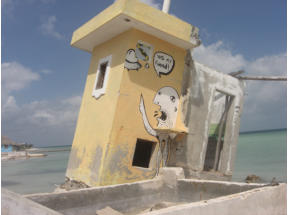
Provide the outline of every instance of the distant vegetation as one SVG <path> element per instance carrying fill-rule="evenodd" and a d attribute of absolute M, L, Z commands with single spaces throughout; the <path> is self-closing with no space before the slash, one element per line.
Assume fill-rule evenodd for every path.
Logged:
<path fill-rule="evenodd" d="M 13 150 L 18 151 L 22 151 L 26 149 L 32 148 L 33 146 L 33 144 L 29 144 L 24 142 L 25 143 L 17 143 L 13 141 L 7 137 L 5 136 L 1 136 L 1 144 L 2 148 L 3 146 L 5 147 L 12 146 L 13 148 Z"/>

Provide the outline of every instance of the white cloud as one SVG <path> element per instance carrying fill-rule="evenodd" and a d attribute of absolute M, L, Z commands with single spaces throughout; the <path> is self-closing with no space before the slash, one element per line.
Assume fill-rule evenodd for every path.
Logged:
<path fill-rule="evenodd" d="M 160 9 L 161 7 L 162 6 L 158 3 L 157 2 L 156 0 L 140 0 L 140 1 L 153 7 L 157 9 Z"/>
<path fill-rule="evenodd" d="M 266 110 L 267 108 L 271 108 L 271 114 L 281 114 L 274 111 L 273 105 L 279 104 L 286 100 L 286 82 L 261 81 L 247 81 L 247 85 L 246 90 L 247 94 L 246 99 L 246 103 L 249 108 L 245 111 L 252 114 L 256 112 L 260 112 Z M 281 55 L 268 56 L 257 59 L 255 61 L 251 62 L 247 65 L 245 69 L 248 75 L 269 76 L 286 76 L 286 69 L 287 65 L 286 54 L 279 54 Z"/>
<path fill-rule="evenodd" d="M 21 113 L 25 113 L 26 116 L 30 116 L 23 121 L 26 123 L 32 124 L 36 126 L 46 127 L 57 126 L 62 127 L 66 126 L 70 127 L 75 125 L 76 120 L 78 111 L 80 106 L 81 98 L 80 96 L 74 96 L 63 100 L 49 101 L 44 101 L 34 102 L 29 104 L 23 105 L 21 109 Z"/>
<path fill-rule="evenodd" d="M 203 44 L 196 48 L 193 52 L 193 57 L 198 61 L 208 66 L 218 70 L 225 73 L 234 72 L 244 68 L 247 63 L 243 56 L 238 54 L 237 55 L 233 55 L 229 49 L 221 40 L 217 42 L 207 46 L 204 46 Z"/>
<path fill-rule="evenodd" d="M 246 81 L 247 85 L 245 90 L 246 94 L 244 104 L 244 109 L 241 124 L 241 130 L 257 130 L 275 128 L 286 127 L 286 121 L 287 109 L 286 105 L 287 95 L 287 91 L 286 82 L 260 81 Z M 287 66 L 287 58 L 285 53 L 277 55 L 267 56 L 259 58 L 253 61 L 249 61 L 239 54 L 233 54 L 229 48 L 221 41 L 217 42 L 207 46 L 202 45 L 193 51 L 193 56 L 195 60 L 219 71 L 226 73 L 239 71 L 241 68 L 245 71 L 244 75 L 267 76 L 286 76 Z"/>
<path fill-rule="evenodd" d="M 7 103 L 6 108 L 2 108 L 2 134 L 11 137 L 13 140 L 21 142 L 26 141 L 35 145 L 40 145 L 44 146 L 51 145 L 71 144 L 78 114 L 81 98 L 80 96 L 73 96 L 63 100 L 35 101 L 27 104 L 17 105 L 15 100 L 12 98 Z"/>
<path fill-rule="evenodd" d="M 2 96 L 7 95 L 13 91 L 17 91 L 22 89 L 26 87 L 33 81 L 39 80 L 40 78 L 39 74 L 36 73 L 31 71 L 32 70 L 16 62 L 5 62 L 1 64 L 2 76 Z"/>
<path fill-rule="evenodd" d="M 47 101 L 43 100 L 30 102 L 25 104 L 18 104 L 16 99 L 13 93 L 20 91 L 30 86 L 32 82 L 40 80 L 40 75 L 28 68 L 16 62 L 6 62 L 2 64 L 2 124 L 2 133 L 20 142 L 26 141 L 30 141 L 31 143 L 41 145 L 41 143 L 36 143 L 43 137 L 43 145 L 54 145 L 48 142 L 53 136 L 57 142 L 57 134 L 59 139 L 67 143 L 67 142 L 72 141 L 73 134 L 80 105 L 81 100 L 81 96 L 74 96 L 60 100 L 55 100 Z M 59 137 L 60 130 L 65 137 Z M 68 141 L 64 139 L 67 137 L 70 140 Z M 46 71 L 50 71 L 48 70 L 42 70 L 41 72 Z M 57 144 L 62 144 L 58 142 Z"/>
<path fill-rule="evenodd" d="M 14 112 L 19 111 L 19 107 L 17 106 L 15 98 L 12 96 L 8 96 L 8 97 L 5 101 L 5 103 L 2 103 L 2 112 L 4 112 L 9 113 L 9 112 L 13 114 Z"/>
<path fill-rule="evenodd" d="M 57 22 L 56 16 L 49 16 L 47 20 L 41 24 L 40 29 L 42 33 L 43 34 L 49 36 L 51 36 L 57 39 L 63 39 L 64 37 L 64 36 L 55 30 L 55 26 L 56 20 Z"/>
<path fill-rule="evenodd" d="M 14 116 L 19 116 L 13 120 L 17 122 L 23 121 L 25 123 L 32 123 L 36 125 L 59 125 L 70 124 L 75 121 L 76 116 L 75 114 L 78 110 L 81 99 L 82 98 L 78 96 L 67 98 L 61 101 L 35 101 L 31 103 L 20 105 L 18 105 L 16 100 L 14 96 L 12 95 L 15 91 L 19 91 L 29 86 L 32 82 L 40 79 L 40 75 L 28 68 L 16 62 L 6 62 L 2 64 L 2 108 L 3 118 L 7 118 Z M 50 71 L 48 70 L 41 70 L 44 71 Z"/>
<path fill-rule="evenodd" d="M 62 103 L 65 104 L 71 105 L 74 106 L 79 106 L 79 105 L 81 102 L 81 97 L 79 96 L 73 96 L 75 97 L 71 97 L 63 100 Z"/>
<path fill-rule="evenodd" d="M 2 64 L 2 106 L 2 134 L 6 135 L 19 142 L 28 141 L 33 144 L 40 145 L 57 145 L 65 143 L 71 143 L 72 141 L 74 129 L 81 101 L 81 96 L 72 96 L 61 100 L 52 100 L 48 101 L 44 100 L 21 104 L 17 103 L 17 100 L 13 94 L 30 86 L 32 82 L 40 80 L 40 75 L 28 68 L 16 62 L 6 62 Z M 51 70 L 41 70 L 42 73 L 51 73 Z M 52 140 L 53 138 L 53 142 L 49 142 Z"/>

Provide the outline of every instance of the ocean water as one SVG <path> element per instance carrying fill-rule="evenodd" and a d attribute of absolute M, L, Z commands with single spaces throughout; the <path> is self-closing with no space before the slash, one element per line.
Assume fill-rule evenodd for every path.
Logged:
<path fill-rule="evenodd" d="M 287 182 L 287 133 L 285 128 L 280 130 L 261 131 L 255 132 L 243 133 L 239 135 L 239 138 L 237 152 L 232 180 L 237 181 L 244 181 L 247 175 L 254 174 L 261 177 L 262 181 L 269 182 L 275 177 L 276 181 L 281 182 Z"/>
<path fill-rule="evenodd" d="M 59 147 L 52 147 L 38 148 L 44 151 L 43 153 L 48 155 L 46 157 L 40 158 L 33 158 L 22 160 L 17 160 L 1 161 L 1 186 L 15 192 L 23 194 L 27 194 L 43 192 L 50 192 L 54 191 L 57 185 L 59 185 L 65 181 L 65 174 L 70 152 L 70 146 L 63 146 Z M 50 152 L 57 150 L 69 150 L 67 151 L 62 151 Z"/>
<path fill-rule="evenodd" d="M 287 178 L 287 159 L 286 152 L 287 134 L 286 130 L 275 130 L 273 131 L 267 131 L 246 133 L 240 134 L 239 141 L 233 175 L 232 181 L 244 181 L 247 175 L 254 174 L 261 177 L 263 181 L 269 182 L 275 177 L 277 181 L 286 182 Z M 49 156 L 42 158 L 36 158 L 25 160 L 17 160 L 5 161 L 1 163 L 1 175 L 1 186 L 18 193 L 24 194 L 44 192 L 52 192 L 57 186 L 65 181 L 65 173 L 69 157 L 70 150 L 70 146 L 62 146 L 60 147 L 51 147 L 41 148 Z M 69 150 L 67 151 L 50 152 L 56 150 Z"/>

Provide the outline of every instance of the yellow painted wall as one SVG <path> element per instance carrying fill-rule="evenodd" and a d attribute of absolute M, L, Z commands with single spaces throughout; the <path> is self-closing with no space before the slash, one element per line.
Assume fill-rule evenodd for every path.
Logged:
<path fill-rule="evenodd" d="M 159 106 L 153 103 L 156 92 L 161 88 L 167 86 L 173 87 L 178 93 L 181 100 L 181 92 L 182 76 L 184 69 L 184 62 L 186 51 L 140 31 L 132 29 L 94 48 L 83 96 L 70 157 L 66 175 L 71 179 L 81 181 L 90 186 L 95 186 L 122 183 L 152 178 L 156 175 L 156 154 L 158 150 L 158 144 L 157 144 L 150 162 L 150 168 L 144 168 L 132 166 L 132 162 L 137 138 L 158 142 L 157 138 L 147 133 L 144 126 L 141 114 L 139 110 L 140 96 L 142 93 L 144 99 L 147 115 L 153 128 L 157 128 L 157 120 L 153 115 L 155 110 L 159 110 Z M 141 69 L 128 71 L 124 66 L 126 54 L 128 49 L 135 49 L 136 45 L 139 40 L 146 42 L 153 46 L 153 53 L 149 69 L 145 68 L 145 62 L 140 60 Z M 96 100 L 92 95 L 99 60 L 112 54 L 112 61 L 106 93 Z M 153 56 L 156 51 L 160 51 L 170 55 L 175 59 L 175 64 L 172 72 L 166 75 L 157 76 L 153 64 Z M 175 128 L 183 128 L 181 117 L 181 111 L 178 112 Z M 181 101 L 180 100 L 178 109 L 181 110 Z"/>
<path fill-rule="evenodd" d="M 163 52 L 173 56 L 175 63 L 173 71 L 168 75 L 162 75 L 158 77 L 153 66 L 153 58 L 152 58 L 149 69 L 144 68 L 145 62 L 140 60 L 142 67 L 137 71 L 124 69 L 123 76 L 120 89 L 120 93 L 113 125 L 110 142 L 107 152 L 106 163 L 105 163 L 100 185 L 104 185 L 129 182 L 146 179 L 153 178 L 156 172 L 156 154 L 158 150 L 158 143 L 150 163 L 150 168 L 144 168 L 132 166 L 133 157 L 137 138 L 158 142 L 156 138 L 148 133 L 145 129 L 140 111 L 139 112 L 140 95 L 142 94 L 144 99 L 147 115 L 152 126 L 157 129 L 157 120 L 153 115 L 155 110 L 159 110 L 159 106 L 153 103 L 156 92 L 161 88 L 166 86 L 170 86 L 177 90 L 180 97 L 181 91 L 182 77 L 184 69 L 185 50 L 178 48 L 138 30 L 132 30 L 126 33 L 130 43 L 129 49 L 135 49 L 136 45 L 139 40 L 143 41 L 152 45 L 154 49 L 153 54 L 157 51 Z M 178 111 L 177 121 L 175 127 L 181 129 L 183 126 L 181 118 L 181 111 Z M 181 100 L 178 108 L 181 110 Z"/>
<path fill-rule="evenodd" d="M 100 178 L 104 156 L 106 152 L 106 147 L 109 143 L 110 136 L 116 108 L 123 71 L 123 67 L 126 51 L 129 46 L 129 42 L 124 32 L 113 39 L 94 48 L 91 59 L 91 62 L 82 99 L 81 107 L 79 114 L 69 161 L 66 176 L 72 179 L 82 181 L 89 185 L 96 186 Z M 99 60 L 108 56 L 112 55 L 111 67 L 107 86 L 106 93 L 96 100 L 92 95 Z"/>

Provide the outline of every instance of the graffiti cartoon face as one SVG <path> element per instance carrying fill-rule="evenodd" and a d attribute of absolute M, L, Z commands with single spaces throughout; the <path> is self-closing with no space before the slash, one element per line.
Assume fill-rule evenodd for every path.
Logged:
<path fill-rule="evenodd" d="M 134 49 L 129 49 L 126 54 L 125 62 L 124 67 L 128 69 L 129 70 L 137 70 L 141 68 L 141 64 L 139 63 Z"/>
<path fill-rule="evenodd" d="M 155 112 L 154 117 L 156 117 L 158 122 L 158 127 L 161 128 L 173 128 L 175 124 L 178 110 L 179 98 L 177 91 L 171 87 L 164 87 L 160 89 L 159 89 L 155 96 L 153 103 L 160 106 L 160 110 L 156 111 Z"/>

